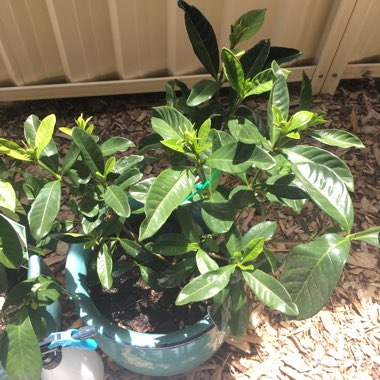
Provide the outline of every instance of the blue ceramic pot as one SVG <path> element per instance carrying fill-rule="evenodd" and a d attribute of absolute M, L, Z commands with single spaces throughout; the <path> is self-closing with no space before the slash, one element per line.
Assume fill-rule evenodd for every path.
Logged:
<path fill-rule="evenodd" d="M 114 323 L 106 319 L 97 309 L 91 299 L 87 290 L 87 268 L 92 252 L 84 249 L 82 244 L 75 244 L 69 250 L 66 265 L 66 280 L 68 291 L 78 297 L 77 303 L 81 319 L 88 325 L 96 325 L 98 332 L 96 339 L 101 349 L 120 365 L 136 373 L 153 376 L 168 376 L 186 372 L 196 367 L 209 359 L 222 345 L 226 332 L 218 331 L 208 316 L 196 323 L 181 330 L 163 334 L 140 333 L 119 327 Z"/>

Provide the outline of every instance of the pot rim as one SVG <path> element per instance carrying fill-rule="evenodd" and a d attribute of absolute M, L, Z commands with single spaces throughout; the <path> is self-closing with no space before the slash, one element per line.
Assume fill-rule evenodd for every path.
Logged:
<path fill-rule="evenodd" d="M 115 323 L 105 318 L 93 303 L 87 289 L 87 267 L 93 251 L 84 248 L 83 244 L 72 244 L 69 249 L 66 262 L 66 283 L 69 293 L 78 297 L 75 301 L 80 309 L 79 314 L 80 318 L 88 325 L 94 325 L 97 329 L 98 333 L 107 339 L 111 339 L 123 345 L 131 346 L 135 346 L 142 349 L 156 349 L 183 345 L 187 342 L 198 338 L 207 333 L 212 329 L 216 328 L 208 314 L 199 321 L 180 330 L 162 334 L 142 333 L 120 327 Z"/>

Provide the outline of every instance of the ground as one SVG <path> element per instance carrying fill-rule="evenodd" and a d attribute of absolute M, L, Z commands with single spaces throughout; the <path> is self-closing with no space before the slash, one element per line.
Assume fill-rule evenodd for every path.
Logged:
<path fill-rule="evenodd" d="M 220 351 L 206 363 L 187 374 L 169 377 L 173 380 L 218 379 L 361 379 L 380 379 L 380 275 L 378 250 L 364 243 L 353 244 L 351 255 L 339 284 L 330 301 L 320 313 L 307 321 L 295 322 L 281 320 L 277 313 L 272 312 L 252 299 L 248 334 L 239 339 L 229 338 Z M 356 134 L 365 143 L 366 149 L 334 150 L 336 154 L 345 159 L 353 172 L 356 181 L 355 190 L 352 196 L 356 213 L 355 231 L 380 224 L 379 215 L 380 193 L 379 183 L 380 161 L 380 83 L 368 78 L 360 80 L 343 82 L 335 96 L 316 96 L 313 108 L 325 111 L 331 127 L 344 129 Z M 151 106 L 164 104 L 163 94 L 146 94 L 135 96 L 124 96 L 4 103 L 0 105 L 0 137 L 17 140 L 21 138 L 23 121 L 32 113 L 42 118 L 51 113 L 56 113 L 58 126 L 73 125 L 73 119 L 82 113 L 87 117 L 92 115 L 98 134 L 102 139 L 117 134 L 137 141 L 150 130 Z M 275 246 L 277 250 L 285 251 L 291 248 L 292 240 L 306 238 L 301 225 L 305 220 L 311 229 L 324 225 L 328 220 L 309 203 L 300 215 L 279 207 L 271 207 L 268 219 L 279 220 L 278 239 L 287 239 L 289 243 Z M 103 354 L 106 371 L 105 379 L 149 380 L 154 378 L 133 374 L 121 368 Z M 45 259 L 57 277 L 63 280 L 65 247 L 48 255 Z M 63 321 L 66 327 L 78 327 L 81 323 L 69 304 L 64 304 Z M 255 222 L 256 215 L 251 211 L 242 215 L 239 221 L 244 230 Z M 249 101 L 258 108 L 265 109 L 265 103 L 261 99 Z M 65 149 L 67 141 L 64 134 L 60 134 L 60 149 Z M 160 168 L 153 166 L 146 169 L 146 174 L 157 172 Z"/>

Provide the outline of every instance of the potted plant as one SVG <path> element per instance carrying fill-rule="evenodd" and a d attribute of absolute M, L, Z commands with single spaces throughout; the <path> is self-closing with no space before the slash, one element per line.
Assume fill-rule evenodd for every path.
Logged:
<path fill-rule="evenodd" d="M 353 180 L 350 170 L 342 160 L 328 151 L 303 142 L 305 137 L 333 146 L 362 148 L 361 141 L 348 132 L 317 127 L 324 122 L 323 115 L 308 110 L 311 100 L 310 81 L 304 76 L 299 109 L 291 115 L 287 79 L 291 72 L 279 66 L 301 55 L 297 50 L 272 47 L 267 39 L 246 51 L 237 48 L 238 44 L 252 37 L 263 23 L 265 10 L 251 11 L 240 17 L 231 28 L 230 49 L 223 48 L 220 55 L 213 29 L 201 12 L 181 0 L 178 5 L 184 10 L 187 31 L 195 53 L 213 79 L 200 81 L 190 88 L 180 81 L 171 81 L 166 85 L 167 105 L 153 109 L 152 127 L 155 133 L 142 139 L 136 153 L 134 143 L 125 137 L 114 136 L 103 142 L 97 135 L 94 126 L 80 115 L 73 128 L 65 127 L 59 129 L 70 137 L 70 146 L 60 158 L 54 139 L 55 118 L 52 114 L 41 121 L 33 115 L 25 123 L 25 147 L 8 140 L 0 140 L 0 151 L 14 159 L 11 179 L 17 181 L 30 205 L 27 211 L 27 225 L 35 245 L 41 249 L 55 240 L 62 240 L 72 244 L 67 258 L 66 275 L 68 292 L 76 295 L 81 317 L 84 321 L 97 327 L 99 346 L 117 362 L 134 371 L 151 375 L 168 375 L 183 372 L 208 359 L 220 346 L 226 333 L 242 335 L 248 324 L 248 292 L 252 292 L 264 304 L 291 318 L 304 319 L 316 314 L 327 302 L 339 278 L 350 250 L 350 241 L 355 239 L 379 246 L 379 228 L 353 233 L 353 209 L 349 191 L 353 191 Z M 98 279 L 104 288 L 111 288 L 116 279 L 137 271 L 149 287 L 164 294 L 177 287 L 176 304 L 180 306 L 202 302 L 205 316 L 192 325 L 167 333 L 146 334 L 119 327 L 104 316 L 94 305 L 88 292 L 88 283 Z M 264 211 L 270 201 L 299 212 L 307 201 L 312 201 L 335 223 L 330 231 L 315 231 L 308 242 L 301 242 L 286 255 L 276 255 L 268 247 L 276 231 L 276 221 L 266 220 Z M 238 226 L 237 218 L 246 207 L 262 211 L 263 219 L 243 233 Z M 261 115 L 243 103 L 247 97 L 269 92 L 267 115 Z M 162 170 L 156 177 L 143 178 L 145 164 L 159 159 Z M 22 172 L 22 161 L 38 165 L 32 176 Z M 221 88 L 227 82 L 231 88 L 227 104 L 222 102 Z"/>

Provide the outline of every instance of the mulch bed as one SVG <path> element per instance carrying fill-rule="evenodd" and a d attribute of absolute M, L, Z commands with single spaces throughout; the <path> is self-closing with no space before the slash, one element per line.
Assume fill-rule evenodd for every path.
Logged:
<path fill-rule="evenodd" d="M 220 351 L 205 364 L 186 374 L 167 378 L 172 380 L 221 379 L 359 379 L 380 379 L 380 274 L 378 250 L 363 242 L 353 244 L 352 251 L 341 280 L 329 303 L 319 314 L 306 321 L 282 321 L 277 313 L 269 310 L 252 298 L 250 308 L 250 323 L 248 333 L 240 339 L 229 338 Z M 343 82 L 335 96 L 317 96 L 314 100 L 314 108 L 327 112 L 328 125 L 355 133 L 365 143 L 366 149 L 332 149 L 336 154 L 345 160 L 353 172 L 356 183 L 353 198 L 356 215 L 354 230 L 366 229 L 379 224 L 380 198 L 379 178 L 380 168 L 380 83 L 370 78 L 360 80 Z M 82 113 L 87 117 L 92 114 L 97 133 L 104 139 L 109 135 L 125 136 L 136 142 L 150 131 L 151 106 L 164 104 L 163 94 L 136 95 L 44 101 L 17 102 L 0 104 L 0 137 L 18 140 L 22 137 L 22 124 L 32 112 L 41 118 L 55 112 L 58 126 L 73 125 L 73 119 Z M 307 236 L 302 228 L 302 223 L 306 222 L 310 230 L 316 230 L 329 223 L 328 219 L 309 202 L 300 215 L 278 206 L 271 206 L 268 212 L 268 219 L 278 220 L 277 239 L 286 239 L 291 243 L 278 245 L 276 249 L 283 252 L 290 249 L 294 240 L 305 240 Z M 120 367 L 103 354 L 106 371 L 105 379 L 149 380 L 154 378 L 134 374 Z M 66 248 L 63 244 L 57 251 L 47 255 L 46 260 L 53 272 L 62 282 Z M 63 325 L 68 328 L 80 327 L 81 323 L 69 302 L 64 302 Z M 239 223 L 244 231 L 258 219 L 253 209 L 240 215 Z M 257 108 L 265 110 L 266 106 L 264 100 L 250 100 Z M 67 140 L 64 134 L 59 136 L 60 149 L 67 149 Z M 146 169 L 146 175 L 157 173 L 161 169 L 154 165 Z"/>

